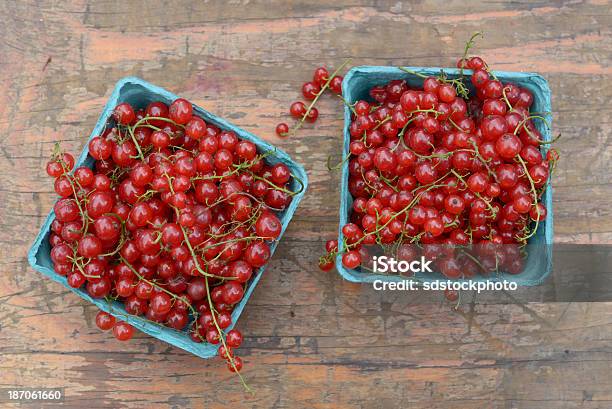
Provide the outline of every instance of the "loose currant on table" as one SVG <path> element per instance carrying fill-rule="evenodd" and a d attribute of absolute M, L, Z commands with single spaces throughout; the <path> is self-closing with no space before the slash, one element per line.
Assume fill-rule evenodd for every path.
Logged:
<path fill-rule="evenodd" d="M 319 67 L 315 69 L 313 76 L 312 81 L 305 82 L 302 86 L 302 95 L 306 100 L 311 101 L 308 105 L 301 101 L 295 101 L 290 106 L 289 112 L 292 117 L 297 120 L 295 126 L 290 130 L 286 123 L 279 123 L 276 127 L 276 134 L 280 137 L 284 137 L 296 134 L 305 122 L 316 122 L 319 116 L 318 109 L 314 106 L 327 89 L 340 97 L 342 93 L 342 86 L 343 76 L 337 75 L 351 60 L 347 60 L 337 69 L 330 75 L 328 71 L 325 67 Z"/>

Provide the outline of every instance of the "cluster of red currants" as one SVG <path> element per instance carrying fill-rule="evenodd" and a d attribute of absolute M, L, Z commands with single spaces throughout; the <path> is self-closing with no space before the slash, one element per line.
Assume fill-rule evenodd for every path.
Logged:
<path fill-rule="evenodd" d="M 318 99 L 328 87 L 333 92 L 339 96 L 342 92 L 342 85 L 343 77 L 335 74 L 331 75 L 325 67 L 318 67 L 314 73 L 312 81 L 304 83 L 302 87 L 302 93 L 305 99 L 312 101 L 308 107 L 303 101 L 297 101 L 292 103 L 289 111 L 292 117 L 299 121 L 293 131 L 294 134 L 305 121 L 314 122 L 317 120 L 319 114 L 318 109 L 314 107 Z M 276 127 L 276 134 L 281 137 L 289 136 L 289 126 L 285 123 L 279 123 Z M 336 73 L 343 67 L 341 66 Z"/>
<path fill-rule="evenodd" d="M 529 90 L 510 83 L 501 83 L 480 57 L 461 58 L 457 66 L 462 70 L 459 78 L 451 79 L 442 73 L 439 77 L 426 76 L 403 69 L 424 79 L 421 87 L 411 87 L 405 80 L 397 80 L 369 89 L 370 100 L 360 100 L 350 105 L 353 115 L 349 129 L 351 138 L 347 160 L 349 173 L 348 187 L 353 199 L 349 223 L 342 227 L 343 244 L 331 239 L 326 245 L 327 254 L 320 259 L 319 266 L 324 271 L 332 270 L 336 256 L 342 253 L 342 264 L 348 269 L 367 268 L 365 246 L 370 245 L 392 247 L 400 259 L 415 257 L 414 247 L 434 249 L 430 254 L 440 272 L 449 278 L 467 277 L 476 274 L 486 274 L 499 268 L 511 273 L 521 273 L 523 261 L 516 250 L 535 234 L 538 223 L 545 219 L 547 210 L 540 200 L 558 156 L 552 148 L 544 155 L 540 149 L 543 142 L 533 120 L 547 121 L 544 117 L 529 113 L 534 98 Z M 507 245 L 512 255 L 483 265 L 457 251 L 457 247 L 482 244 L 481 250 L 490 248 L 486 244 Z M 463 83 L 463 69 L 471 70 L 470 80 L 473 92 Z"/>
<path fill-rule="evenodd" d="M 110 124 L 102 134 L 89 141 L 89 154 L 96 160 L 93 168 L 82 166 L 74 169 L 74 157 L 57 149 L 47 167 L 47 173 L 55 179 L 55 191 L 61 197 L 54 205 L 55 218 L 50 236 L 51 256 L 56 273 L 66 276 L 69 286 L 84 289 L 91 297 L 121 302 L 129 315 L 143 315 L 149 320 L 174 329 L 187 331 L 193 341 L 220 344 L 218 354 L 227 360 L 230 371 L 239 371 L 243 363 L 232 351 L 242 343 L 242 336 L 238 330 L 227 330 L 232 323 L 232 310 L 241 300 L 252 275 L 268 262 L 271 252 L 268 243 L 280 237 L 282 225 L 276 213 L 286 208 L 295 194 L 289 187 L 293 177 L 288 167 L 281 163 L 270 165 L 266 159 L 272 152 L 258 152 L 255 143 L 239 139 L 234 132 L 222 130 L 195 115 L 191 103 L 184 99 L 177 99 L 168 106 L 160 101 L 150 103 L 145 109 L 136 110 L 128 103 L 120 103 L 113 112 L 114 123 Z M 109 314 L 100 311 L 95 321 L 103 331 L 112 328 L 116 339 L 130 339 L 134 330 L 126 322 L 118 322 Z"/>

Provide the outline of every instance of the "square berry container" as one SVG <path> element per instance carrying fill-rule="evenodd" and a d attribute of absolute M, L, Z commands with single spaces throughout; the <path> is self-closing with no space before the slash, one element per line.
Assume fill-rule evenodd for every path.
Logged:
<path fill-rule="evenodd" d="M 210 358 L 216 355 L 218 346 L 207 343 L 194 343 L 187 334 L 152 322 L 140 317 L 129 315 L 121 303 L 117 302 L 110 303 L 103 299 L 94 299 L 81 289 L 74 289 L 67 284 L 66 278 L 56 273 L 51 260 L 49 238 L 51 230 L 50 226 L 55 218 L 53 209 L 47 217 L 28 254 L 28 261 L 33 268 L 49 278 L 57 282 L 99 308 L 129 323 L 142 332 L 180 348 L 202 358 Z M 253 142 L 257 147 L 259 152 L 270 151 L 275 152 L 266 158 L 270 164 L 282 163 L 288 166 L 292 173 L 302 181 L 302 185 L 293 178 L 290 187 L 292 191 L 300 191 L 285 210 L 277 214 L 282 223 L 282 229 L 280 238 L 270 244 L 271 253 L 273 254 L 307 188 L 307 175 L 303 167 L 291 159 L 289 155 L 252 134 L 193 104 L 194 112 L 208 123 L 214 124 L 221 129 L 235 132 L 239 138 Z M 126 77 L 117 82 L 113 91 L 89 138 L 90 139 L 102 133 L 116 105 L 123 102 L 127 102 L 138 108 L 144 107 L 152 101 L 160 101 L 169 104 L 179 96 L 136 77 Z M 243 298 L 232 313 L 232 328 L 239 318 L 255 287 L 261 278 L 266 266 L 256 271 L 248 284 Z M 88 155 L 88 145 L 87 143 L 76 161 L 75 168 L 82 165 L 93 167 L 94 159 Z"/>
<path fill-rule="evenodd" d="M 549 184 L 543 196 L 542 202 L 547 210 L 547 218 L 540 222 L 536 234 L 528 240 L 528 255 L 523 272 L 516 275 L 502 273 L 488 277 L 473 277 L 472 281 L 510 281 L 522 286 L 533 286 L 541 284 L 551 272 L 552 268 L 553 219 L 552 198 L 552 188 Z M 369 89 L 377 85 L 383 85 L 391 80 L 402 79 L 412 86 L 422 86 L 423 78 L 395 67 L 381 66 L 359 66 L 351 69 L 344 78 L 342 86 L 344 100 L 352 104 L 361 99 L 370 100 Z M 530 111 L 540 113 L 550 124 L 552 120 L 551 109 L 551 93 L 547 82 L 540 74 L 532 73 L 493 71 L 501 82 L 511 82 L 529 90 L 533 95 L 534 101 Z M 347 156 L 349 152 L 351 113 L 349 106 L 344 107 L 343 148 L 343 163 L 341 181 L 340 221 L 338 237 L 338 244 L 343 242 L 342 226 L 348 222 L 353 199 L 348 189 L 349 170 Z M 389 281 L 403 281 L 406 277 L 394 275 L 384 275 L 364 272 L 359 269 L 347 269 L 342 264 L 340 254 L 336 259 L 336 267 L 340 275 L 345 279 L 352 282 L 372 283 L 376 280 Z M 449 79 L 460 78 L 460 70 L 456 68 L 422 67 L 402 67 L 417 73 L 428 76 L 437 76 L 443 71 Z M 445 277 L 438 273 L 415 274 L 416 279 L 424 282 L 447 281 Z M 540 121 L 536 121 L 536 126 L 542 136 L 543 140 L 548 142 L 552 140 L 551 130 Z M 464 70 L 465 75 L 471 75 L 472 70 Z M 542 145 L 544 153 L 548 150 L 548 145 Z"/>

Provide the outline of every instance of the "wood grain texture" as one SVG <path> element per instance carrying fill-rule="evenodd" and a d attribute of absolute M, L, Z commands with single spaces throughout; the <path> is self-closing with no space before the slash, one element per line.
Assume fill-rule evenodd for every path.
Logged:
<path fill-rule="evenodd" d="M 320 103 L 320 122 L 304 127 L 299 136 L 280 141 L 272 131 L 317 65 L 336 66 L 350 56 L 355 64 L 452 66 L 471 32 L 483 29 L 485 36 L 476 49 L 497 69 L 541 72 L 549 81 L 553 92 L 554 130 L 564 134 L 558 145 L 563 158 L 554 182 L 555 238 L 558 242 L 612 243 L 612 147 L 610 127 L 612 24 L 610 1 L 412 1 L 208 1 L 196 2 L 140 1 L 8 1 L 0 2 L 0 368 L 0 387 L 66 387 L 66 408 L 180 408 L 184 407 L 323 408 L 408 408 L 507 409 L 612 408 L 612 306 L 608 304 L 547 304 L 461 307 L 456 313 L 446 305 L 411 306 L 371 296 L 364 288 L 318 272 L 314 264 L 325 240 L 336 235 L 339 175 L 325 170 L 327 154 L 339 155 L 342 123 L 339 101 L 327 96 Z M 55 198 L 43 168 L 54 141 L 60 140 L 68 150 L 79 152 L 116 80 L 134 74 L 179 94 L 284 148 L 307 168 L 312 185 L 238 325 L 247 337 L 242 352 L 246 362 L 244 373 L 257 395 L 248 395 L 220 361 L 204 361 L 142 334 L 122 345 L 94 328 L 95 309 L 29 268 L 24 255 Z"/>

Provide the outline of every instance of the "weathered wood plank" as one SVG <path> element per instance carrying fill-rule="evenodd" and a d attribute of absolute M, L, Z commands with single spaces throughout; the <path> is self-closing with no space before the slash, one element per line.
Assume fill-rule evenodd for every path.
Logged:
<path fill-rule="evenodd" d="M 0 374 L 0 386 L 66 386 L 66 407 L 232 407 L 495 408 L 612 408 L 611 356 L 612 316 L 609 304 L 563 304 L 476 306 L 463 305 L 457 313 L 445 305 L 411 306 L 371 298 L 358 286 L 318 272 L 315 264 L 324 240 L 336 234 L 339 175 L 326 171 L 326 157 L 340 152 L 341 126 L 340 102 L 330 97 L 320 103 L 321 120 L 314 126 L 306 126 L 298 137 L 281 140 L 272 133 L 316 65 L 336 66 L 350 56 L 355 64 L 452 66 L 470 33 L 479 29 L 487 33 L 476 49 L 497 69 L 541 72 L 553 89 L 554 130 L 563 134 L 558 146 L 563 158 L 554 181 L 556 241 L 611 243 L 612 153 L 610 126 L 612 23 L 608 1 L 562 2 L 436 2 L 358 1 L 192 2 L 82 2 L 3 2 L 0 6 L 0 88 Z M 143 335 L 124 345 L 94 328 L 95 309 L 30 269 L 23 256 L 55 198 L 43 167 L 53 142 L 60 139 L 67 149 L 79 152 L 116 80 L 125 75 L 137 75 L 180 94 L 285 149 L 307 167 L 312 186 L 239 324 L 245 335 L 245 374 L 258 394 L 248 397 L 219 361 L 204 361 Z"/>

